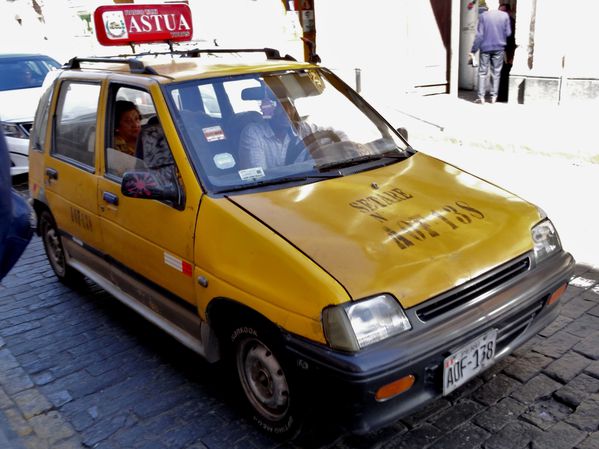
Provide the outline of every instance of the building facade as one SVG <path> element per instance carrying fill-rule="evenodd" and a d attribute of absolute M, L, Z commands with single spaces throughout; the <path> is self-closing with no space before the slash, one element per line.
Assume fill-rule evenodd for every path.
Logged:
<path fill-rule="evenodd" d="M 599 3 L 595 0 L 579 0 L 575 2 L 561 2 L 546 0 L 520 0 L 518 4 L 516 38 L 518 46 L 510 79 L 510 102 L 522 103 L 569 104 L 584 102 L 599 102 L 599 52 L 594 48 L 599 40 L 599 28 L 596 21 L 599 16 Z"/>
<path fill-rule="evenodd" d="M 448 93 L 456 96 L 459 90 L 477 90 L 477 68 L 468 64 L 468 56 L 476 30 L 479 11 L 486 7 L 484 0 L 393 0 L 373 0 L 366 6 L 356 0 L 329 0 L 321 2 L 315 4 L 319 52 L 327 65 L 339 68 L 347 80 L 352 80 L 352 66 L 359 70 L 361 87 L 365 93 L 385 89 L 385 95 Z M 599 29 L 596 25 L 596 19 L 599 15 L 599 2 L 595 0 L 580 0 L 576 2 L 559 2 L 551 0 L 501 0 L 510 5 L 515 22 L 516 49 L 508 83 L 508 99 L 509 103 L 559 105 L 580 102 L 599 102 L 599 53 L 594 48 L 599 39 Z"/>
<path fill-rule="evenodd" d="M 347 82 L 367 94 L 387 96 L 444 94 L 457 95 L 459 90 L 475 90 L 477 82 L 476 68 L 468 64 L 468 54 L 474 38 L 479 10 L 485 6 L 484 0 L 371 0 L 367 3 L 356 0 L 313 0 L 316 35 L 316 50 L 325 65 L 336 71 Z M 599 27 L 594 23 L 599 14 L 599 0 L 560 2 L 549 0 L 501 0 L 510 4 L 515 21 L 517 47 L 509 79 L 508 101 L 512 103 L 534 103 L 565 104 L 579 102 L 599 101 L 599 53 L 593 48 L 599 40 Z M 63 62 L 75 55 L 104 55 L 131 52 L 130 47 L 114 48 L 101 47 L 95 40 L 92 17 L 94 8 L 111 0 L 0 0 L 0 52 L 38 52 L 48 54 Z M 275 47 L 300 59 L 304 57 L 301 40 L 301 26 L 295 13 L 286 11 L 281 0 L 188 0 L 194 23 L 194 39 L 202 46 L 219 45 L 223 47 Z M 138 3 L 152 3 L 158 0 L 134 0 Z"/>

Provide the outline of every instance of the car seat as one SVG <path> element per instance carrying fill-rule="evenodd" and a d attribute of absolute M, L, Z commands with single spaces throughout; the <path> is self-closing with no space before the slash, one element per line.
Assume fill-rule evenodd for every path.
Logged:
<path fill-rule="evenodd" d="M 147 124 L 143 126 L 138 139 L 136 151 L 136 157 L 142 160 L 147 168 L 154 172 L 162 185 L 168 188 L 179 189 L 179 184 L 177 181 L 177 171 L 173 157 L 164 132 L 156 116 L 149 118 Z"/>
<path fill-rule="evenodd" d="M 261 114 L 256 111 L 245 111 L 233 115 L 228 121 L 227 127 L 231 137 L 231 145 L 235 150 L 237 156 L 237 160 L 242 162 L 247 159 L 244 154 L 242 154 L 239 146 L 242 132 L 250 123 L 259 123 L 264 120 Z M 248 168 L 243 166 L 240 168 Z"/>

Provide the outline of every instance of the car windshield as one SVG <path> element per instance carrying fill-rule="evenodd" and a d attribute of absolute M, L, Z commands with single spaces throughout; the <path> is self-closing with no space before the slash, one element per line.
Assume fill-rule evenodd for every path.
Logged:
<path fill-rule="evenodd" d="M 58 62 L 50 58 L 8 58 L 4 59 L 0 58 L 0 91 L 34 88 L 42 86 L 44 80 L 47 73 L 51 70 L 61 66 Z"/>
<path fill-rule="evenodd" d="M 323 69 L 311 69 L 239 76 L 172 84 L 166 87 L 169 105 L 189 154 L 206 188 L 214 193 L 241 192 L 248 189 L 286 185 L 292 183 L 304 183 L 369 169 L 403 160 L 412 154 L 406 142 L 360 97 L 333 74 Z"/>

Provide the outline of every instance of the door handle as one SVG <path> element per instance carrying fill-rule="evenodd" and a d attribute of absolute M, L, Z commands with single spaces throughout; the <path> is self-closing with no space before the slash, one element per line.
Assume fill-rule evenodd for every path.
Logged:
<path fill-rule="evenodd" d="M 46 168 L 45 172 L 48 179 L 52 180 L 57 180 L 58 178 L 58 171 L 52 168 Z"/>
<path fill-rule="evenodd" d="M 119 199 L 120 198 L 116 195 L 110 192 L 103 192 L 103 200 L 109 204 L 118 205 Z"/>

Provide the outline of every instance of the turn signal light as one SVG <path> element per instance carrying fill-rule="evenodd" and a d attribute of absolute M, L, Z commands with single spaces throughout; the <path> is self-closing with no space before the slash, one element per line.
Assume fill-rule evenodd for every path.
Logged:
<path fill-rule="evenodd" d="M 380 402 L 385 401 L 406 391 L 412 387 L 415 381 L 415 376 L 410 374 L 398 380 L 383 386 L 379 388 L 375 396 L 376 400 Z"/>
<path fill-rule="evenodd" d="M 562 295 L 565 291 L 567 287 L 567 283 L 565 283 L 554 292 L 550 297 L 547 302 L 547 305 L 550 305 L 557 301 Z"/>

